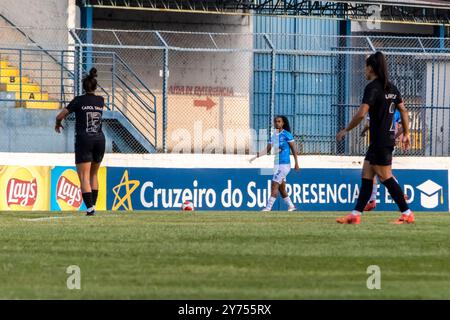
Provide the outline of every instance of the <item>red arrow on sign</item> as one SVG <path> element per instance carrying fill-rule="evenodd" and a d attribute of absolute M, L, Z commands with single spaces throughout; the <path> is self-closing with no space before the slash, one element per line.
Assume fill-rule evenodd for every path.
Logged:
<path fill-rule="evenodd" d="M 197 107 L 206 107 L 206 110 L 210 110 L 212 107 L 216 105 L 216 104 L 213 100 L 208 97 L 207 96 L 206 100 L 194 100 L 194 106 Z"/>

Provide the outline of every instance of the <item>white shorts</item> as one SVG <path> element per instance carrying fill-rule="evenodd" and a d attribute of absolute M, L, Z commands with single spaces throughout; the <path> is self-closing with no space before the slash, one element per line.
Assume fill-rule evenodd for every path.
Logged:
<path fill-rule="evenodd" d="M 276 182 L 280 184 L 284 181 L 286 181 L 286 178 L 289 173 L 291 169 L 290 164 L 279 164 L 274 167 L 274 174 L 272 180 L 272 181 Z"/>

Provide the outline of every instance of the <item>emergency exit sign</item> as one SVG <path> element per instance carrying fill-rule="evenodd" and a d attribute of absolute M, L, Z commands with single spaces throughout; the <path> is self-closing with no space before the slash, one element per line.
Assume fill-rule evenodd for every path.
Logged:
<path fill-rule="evenodd" d="M 187 95 L 204 96 L 229 97 L 234 95 L 233 87 L 217 86 L 200 86 L 178 85 L 174 85 L 169 87 L 169 94 L 178 95 Z"/>

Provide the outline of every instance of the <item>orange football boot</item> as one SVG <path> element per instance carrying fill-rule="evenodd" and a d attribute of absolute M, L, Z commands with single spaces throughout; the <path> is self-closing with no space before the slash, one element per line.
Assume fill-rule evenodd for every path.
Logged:
<path fill-rule="evenodd" d="M 371 211 L 376 208 L 376 200 L 373 200 L 369 201 L 366 205 L 364 209 L 364 211 Z"/>
<path fill-rule="evenodd" d="M 396 224 L 411 224 L 415 222 L 415 220 L 413 212 L 412 211 L 409 215 L 403 214 L 402 214 L 400 218 L 399 218 L 392 223 Z"/>
<path fill-rule="evenodd" d="M 357 215 L 349 214 L 345 216 L 337 219 L 336 218 L 336 222 L 342 224 L 360 224 L 361 222 L 361 215 Z"/>

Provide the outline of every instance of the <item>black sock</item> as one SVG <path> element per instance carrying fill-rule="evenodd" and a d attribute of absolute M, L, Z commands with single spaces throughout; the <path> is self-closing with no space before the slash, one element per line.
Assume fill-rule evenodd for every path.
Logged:
<path fill-rule="evenodd" d="M 85 204 L 87 209 L 91 208 L 93 206 L 92 201 L 92 193 L 90 192 L 85 192 L 87 193 L 82 193 L 83 200 Z"/>
<path fill-rule="evenodd" d="M 404 194 L 400 186 L 396 180 L 392 177 L 384 181 L 382 181 L 382 184 L 386 187 L 392 198 L 395 202 L 399 208 L 399 209 L 402 213 L 408 210 L 410 208 L 409 207 L 404 197 Z"/>
<path fill-rule="evenodd" d="M 98 195 L 98 190 L 96 190 L 92 189 L 92 202 L 95 207 L 97 201 Z"/>
<path fill-rule="evenodd" d="M 359 212 L 363 212 L 364 208 L 369 200 L 372 192 L 373 185 L 373 181 L 372 179 L 368 179 L 362 178 L 362 182 L 358 198 L 357 203 L 354 210 Z"/>

